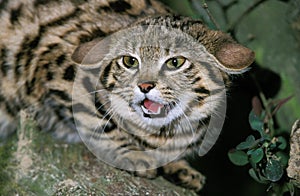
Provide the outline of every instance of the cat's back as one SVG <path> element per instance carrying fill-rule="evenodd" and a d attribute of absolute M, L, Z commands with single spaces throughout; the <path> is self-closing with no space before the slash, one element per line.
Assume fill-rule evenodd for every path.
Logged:
<path fill-rule="evenodd" d="M 14 30 L 23 28 L 31 23 L 34 23 L 45 26 L 54 25 L 54 23 L 58 25 L 65 25 L 74 19 L 78 22 L 82 21 L 89 22 L 93 21 L 95 24 L 100 25 L 103 30 L 110 31 L 118 26 L 126 26 L 136 19 L 143 16 L 168 13 L 167 8 L 155 0 L 25 0 L 21 1 L 17 0 L 0 0 L 0 15 L 1 19 L 0 23 L 2 26 L 2 33 L 8 32 L 8 30 Z"/>
<path fill-rule="evenodd" d="M 98 37 L 104 36 L 119 29 L 127 26 L 139 18 L 150 15 L 163 14 L 167 13 L 166 8 L 161 4 L 153 0 L 47 0 L 26 0 L 22 1 L 16 0 L 0 0 L 0 24 L 1 28 L 0 35 L 1 50 L 5 46 L 14 51 L 27 49 L 28 45 L 24 44 L 29 39 L 35 38 L 34 43 L 28 46 L 43 44 L 42 40 L 48 37 L 48 42 L 52 42 L 65 41 L 77 46 L 82 42 L 86 42 Z"/>
<path fill-rule="evenodd" d="M 0 118 L 0 136 L 6 135 L 11 130 L 15 129 L 15 119 L 20 109 L 30 106 L 35 106 L 35 110 L 42 113 L 48 113 L 49 117 L 52 111 L 53 116 L 58 116 L 56 120 L 66 119 L 70 112 L 71 104 L 72 87 L 76 72 L 76 66 L 71 59 L 72 54 L 78 45 L 82 43 L 87 42 L 99 37 L 104 37 L 111 33 L 123 28 L 134 22 L 140 18 L 151 15 L 164 14 L 168 12 L 167 8 L 154 0 L 21 0 L 0 0 Z M 43 117 L 44 122 L 50 120 Z M 46 127 L 46 129 L 51 129 L 54 127 Z"/>
<path fill-rule="evenodd" d="M 43 89 L 28 83 L 46 83 L 50 86 L 56 85 L 51 83 L 71 82 L 74 78 L 73 74 L 75 69 L 72 64 L 71 56 L 76 47 L 82 43 L 90 41 L 98 37 L 103 37 L 128 25 L 140 18 L 146 16 L 167 13 L 166 8 L 156 1 L 150 0 L 43 0 L 0 0 L 0 64 L 0 90 L 0 95 L 5 96 L 20 94 L 17 90 L 27 85 L 27 89 L 23 90 L 21 97 L 32 94 L 39 97 L 38 91 L 42 93 Z"/>

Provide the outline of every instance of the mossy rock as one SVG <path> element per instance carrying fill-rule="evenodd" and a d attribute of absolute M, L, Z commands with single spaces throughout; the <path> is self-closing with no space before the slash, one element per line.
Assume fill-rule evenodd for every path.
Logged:
<path fill-rule="evenodd" d="M 55 141 L 50 134 L 39 131 L 35 125 L 34 121 L 27 117 L 25 112 L 21 113 L 20 127 L 17 133 L 2 144 L 0 148 L 0 195 L 97 195 L 196 195 L 195 193 L 172 184 L 161 177 L 151 180 L 133 176 L 126 172 L 114 168 L 98 160 L 87 149 L 83 144 L 68 144 Z"/>

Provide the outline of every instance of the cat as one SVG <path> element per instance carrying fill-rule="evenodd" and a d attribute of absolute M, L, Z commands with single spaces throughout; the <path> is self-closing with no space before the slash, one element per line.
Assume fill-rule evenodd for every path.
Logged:
<path fill-rule="evenodd" d="M 0 39 L 0 137 L 5 138 L 17 129 L 19 111 L 23 109 L 30 111 L 33 117 L 43 131 L 51 132 L 54 137 L 70 142 L 77 142 L 82 140 L 97 157 L 105 162 L 121 169 L 127 170 L 144 177 L 155 178 L 160 172 L 168 179 L 188 188 L 198 191 L 204 186 L 205 177 L 194 169 L 184 160 L 185 156 L 194 152 L 202 156 L 209 150 L 217 138 L 220 128 L 210 128 L 211 123 L 221 125 L 226 102 L 224 94 L 225 87 L 229 84 L 230 75 L 243 73 L 254 60 L 254 53 L 249 49 L 238 44 L 228 34 L 208 29 L 201 21 L 175 15 L 165 6 L 155 0 L 62 0 L 28 0 L 24 1 L 10 0 L 1 0 L 0 5 L 1 24 Z"/>

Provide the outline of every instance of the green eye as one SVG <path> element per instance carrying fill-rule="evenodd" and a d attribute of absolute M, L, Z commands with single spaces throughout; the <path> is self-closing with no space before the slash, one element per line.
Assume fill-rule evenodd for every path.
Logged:
<path fill-rule="evenodd" d="M 176 57 L 172 58 L 166 61 L 166 65 L 168 69 L 172 69 L 172 70 L 180 68 L 185 62 L 186 60 L 186 58 L 182 57 Z"/>
<path fill-rule="evenodd" d="M 139 63 L 137 59 L 131 56 L 124 56 L 123 58 L 123 62 L 124 66 L 126 66 L 128 68 L 134 68 L 138 67 Z"/>

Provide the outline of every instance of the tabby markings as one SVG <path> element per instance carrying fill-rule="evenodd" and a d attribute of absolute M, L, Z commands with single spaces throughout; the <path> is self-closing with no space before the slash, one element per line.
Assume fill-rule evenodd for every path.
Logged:
<path fill-rule="evenodd" d="M 108 11 L 120 13 L 132 8 L 132 6 L 127 2 L 123 0 L 119 0 L 115 1 L 109 2 L 109 6 L 102 6 L 98 8 L 98 12 L 100 12 L 100 14 L 103 10 L 108 12 Z"/>
<path fill-rule="evenodd" d="M 64 63 L 66 59 L 66 55 L 64 54 L 62 54 L 55 59 L 57 65 L 60 65 Z"/>
<path fill-rule="evenodd" d="M 16 60 L 14 69 L 15 77 L 16 80 L 20 77 L 24 68 L 27 69 L 28 69 L 33 58 L 33 52 L 38 46 L 41 39 L 41 32 L 39 32 L 38 35 L 33 38 L 30 38 L 30 36 L 26 36 L 24 37 L 19 49 L 19 52 L 15 55 Z M 23 69 L 22 69 L 20 68 L 24 67 Z M 25 63 L 24 61 L 25 58 Z"/>
<path fill-rule="evenodd" d="M 204 87 L 198 87 L 200 88 L 195 88 L 193 89 L 196 93 L 205 94 L 209 95 L 210 93 L 211 92 Z"/>
<path fill-rule="evenodd" d="M 3 9 L 4 11 L 6 8 L 6 6 L 9 0 L 3 0 L 1 1 L 0 2 L 0 15 Z"/>
<path fill-rule="evenodd" d="M 16 9 L 12 9 L 10 15 L 10 21 L 12 25 L 15 25 L 18 21 L 21 16 L 22 12 L 23 4 L 20 4 Z"/>
<path fill-rule="evenodd" d="M 6 76 L 11 67 L 6 60 L 8 56 L 8 49 L 6 47 L 2 47 L 1 50 L 0 57 L 0 61 L 2 61 L 0 66 L 2 74 L 4 75 L 2 76 Z"/>
<path fill-rule="evenodd" d="M 113 89 L 115 85 L 114 83 L 109 81 L 109 78 L 110 74 L 113 64 L 113 62 L 111 62 L 104 70 L 102 75 L 101 77 L 101 81 L 104 86 L 110 91 L 112 91 L 112 89 Z"/>
<path fill-rule="evenodd" d="M 51 89 L 50 91 L 49 89 L 49 94 L 53 94 L 56 95 L 56 96 L 61 98 L 62 100 L 71 101 L 71 100 L 70 96 L 66 93 L 64 91 Z"/>
<path fill-rule="evenodd" d="M 67 67 L 64 72 L 63 79 L 67 81 L 73 81 L 75 78 L 76 71 L 74 65 L 71 65 Z"/>

